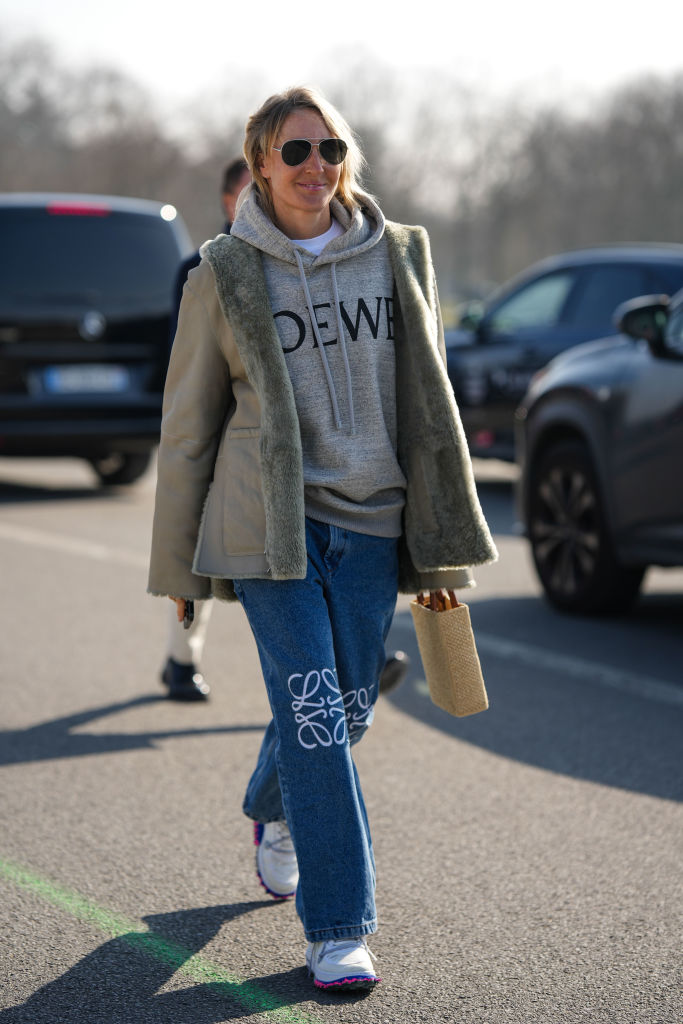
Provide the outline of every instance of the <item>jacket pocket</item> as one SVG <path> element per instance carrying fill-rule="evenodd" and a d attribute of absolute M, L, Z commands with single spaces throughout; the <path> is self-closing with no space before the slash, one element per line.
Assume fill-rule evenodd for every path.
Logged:
<path fill-rule="evenodd" d="M 215 476 L 222 480 L 223 510 L 223 550 L 228 555 L 263 554 L 265 546 L 266 519 L 261 481 L 260 432 L 259 428 L 238 428 L 232 430 L 228 429 L 222 451 L 217 462 Z"/>

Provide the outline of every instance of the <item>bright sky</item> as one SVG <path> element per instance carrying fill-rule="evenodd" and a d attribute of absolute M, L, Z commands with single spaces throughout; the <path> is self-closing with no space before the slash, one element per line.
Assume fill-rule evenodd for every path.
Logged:
<path fill-rule="evenodd" d="M 258 76 L 263 83 L 263 95 L 294 83 L 317 83 L 329 62 L 350 62 L 357 52 L 389 66 L 445 70 L 495 93 L 523 92 L 530 97 L 565 98 L 595 94 L 643 72 L 683 72 L 683 6 L 679 0 L 652 0 L 645 4 L 630 4 L 620 0 L 577 0 L 563 5 L 541 0 L 484 0 L 455 4 L 445 0 L 382 3 L 354 0 L 339 4 L 281 3 L 265 0 L 238 3 L 228 0 L 115 0 L 0 0 L 0 36 L 7 44 L 33 33 L 53 44 L 57 58 L 77 67 L 103 62 L 125 71 L 163 100 L 188 99 L 215 86 L 224 86 L 236 75 Z"/>

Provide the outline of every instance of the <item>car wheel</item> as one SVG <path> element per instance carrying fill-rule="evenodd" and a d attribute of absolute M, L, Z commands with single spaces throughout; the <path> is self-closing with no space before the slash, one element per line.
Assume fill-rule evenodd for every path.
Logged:
<path fill-rule="evenodd" d="M 535 567 L 547 597 L 553 605 L 564 611 L 583 613 L 602 613 L 623 611 L 632 605 L 638 593 L 644 573 L 643 567 L 625 567 L 617 561 L 607 526 L 604 509 L 595 471 L 585 446 L 578 442 L 566 442 L 549 449 L 542 454 L 530 477 L 529 506 L 529 535 Z"/>
<path fill-rule="evenodd" d="M 101 458 L 95 458 L 90 461 L 101 482 L 105 486 L 114 486 L 130 484 L 139 479 L 146 471 L 150 464 L 152 452 L 142 453 L 113 453 Z"/>

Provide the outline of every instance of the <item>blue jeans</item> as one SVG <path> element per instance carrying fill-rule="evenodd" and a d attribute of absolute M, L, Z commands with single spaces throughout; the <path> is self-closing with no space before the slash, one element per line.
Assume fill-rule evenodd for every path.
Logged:
<path fill-rule="evenodd" d="M 385 642 L 395 608 L 397 593 L 397 540 L 366 535 L 306 519 L 308 568 L 305 580 L 277 581 L 250 579 L 235 581 L 235 590 L 245 610 L 256 641 L 273 717 L 264 736 L 257 765 L 248 785 L 243 808 L 248 817 L 262 823 L 287 819 L 301 872 L 295 903 L 309 941 L 360 936 L 376 931 L 374 855 L 365 806 L 350 747 L 362 737 L 371 722 L 385 656 Z"/>

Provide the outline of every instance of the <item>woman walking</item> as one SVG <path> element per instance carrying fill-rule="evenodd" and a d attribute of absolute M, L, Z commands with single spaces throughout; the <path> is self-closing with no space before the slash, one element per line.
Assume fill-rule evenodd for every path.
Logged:
<path fill-rule="evenodd" d="M 241 601 L 255 638 L 273 716 L 245 795 L 244 812 L 254 821 L 258 873 L 263 885 L 278 899 L 294 895 L 308 944 L 305 960 L 317 986 L 327 988 L 372 988 L 378 981 L 365 938 L 376 930 L 374 857 L 369 825 L 351 749 L 371 724 L 397 593 L 470 586 L 470 567 L 497 557 L 476 496 L 467 447 L 444 366 L 443 333 L 427 236 L 423 229 L 390 224 L 360 183 L 362 156 L 346 121 L 317 92 L 299 87 L 272 97 L 248 120 L 244 150 L 252 175 L 230 233 L 203 246 L 203 259 L 185 287 L 165 391 L 149 590 L 175 599 L 182 618 L 186 600 L 214 596 Z"/>

